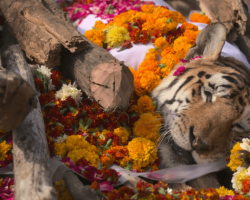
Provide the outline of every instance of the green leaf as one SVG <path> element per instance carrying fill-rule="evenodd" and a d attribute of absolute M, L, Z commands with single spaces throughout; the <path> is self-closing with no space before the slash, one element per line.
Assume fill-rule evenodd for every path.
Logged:
<path fill-rule="evenodd" d="M 138 26 L 134 25 L 137 23 L 133 22 L 131 25 L 132 28 L 138 28 Z"/>
<path fill-rule="evenodd" d="M 173 21 L 171 18 L 169 19 L 167 19 L 167 23 L 169 23 Z"/>
<path fill-rule="evenodd" d="M 64 111 L 67 111 L 68 108 L 63 108 L 65 109 L 61 109 L 60 112 L 62 115 L 66 112 Z"/>
<path fill-rule="evenodd" d="M 82 128 L 85 126 L 84 122 L 82 118 L 80 118 L 79 123 L 79 127 Z"/>
<path fill-rule="evenodd" d="M 135 113 L 132 113 L 131 118 L 139 116 L 137 112 L 133 112 Z"/>
<path fill-rule="evenodd" d="M 132 169 L 133 164 L 129 162 L 127 162 L 127 166 L 124 168 L 127 170 L 132 170 L 133 168 Z"/>
<path fill-rule="evenodd" d="M 81 115 L 84 115 L 82 116 L 86 115 L 86 112 L 83 108 Z"/>
<path fill-rule="evenodd" d="M 98 163 L 98 167 L 97 168 L 98 170 L 102 170 L 102 165 L 100 161 Z"/>
<path fill-rule="evenodd" d="M 138 193 L 134 195 L 130 198 L 132 199 L 136 199 L 137 200 L 138 198 Z"/>
<path fill-rule="evenodd" d="M 77 126 L 75 126 L 74 131 L 75 134 L 78 130 Z"/>
<path fill-rule="evenodd" d="M 109 176 L 107 179 L 107 181 L 112 182 L 112 176 Z"/>
<path fill-rule="evenodd" d="M 104 128 L 102 127 L 104 126 L 100 125 L 98 126 L 101 132 L 102 132 Z M 101 137 L 100 136 L 100 138 L 101 138 Z"/>
<path fill-rule="evenodd" d="M 128 132 L 129 130 L 129 129 L 125 121 L 121 121 L 121 125 L 127 129 Z"/>
<path fill-rule="evenodd" d="M 36 69 L 35 68 L 35 73 L 36 77 L 40 79 L 41 80 L 43 80 L 44 75 Z"/>
<path fill-rule="evenodd" d="M 47 103 L 47 104 L 43 106 L 43 108 L 48 107 L 53 107 L 57 104 L 56 103 L 51 102 Z"/>
<path fill-rule="evenodd" d="M 166 193 L 165 189 L 161 187 L 158 191 L 159 194 L 163 194 L 165 197 Z"/>
<path fill-rule="evenodd" d="M 99 135 L 100 140 L 101 139 L 105 139 L 105 137 L 101 132 Z"/>
<path fill-rule="evenodd" d="M 61 122 L 56 122 L 55 125 L 64 127 L 65 126 L 60 123 Z"/>
<path fill-rule="evenodd" d="M 154 46 L 154 49 L 156 50 L 160 49 L 158 47 Z"/>
<path fill-rule="evenodd" d="M 157 102 L 156 101 L 152 101 L 152 104 L 156 106 L 157 106 Z"/>
<path fill-rule="evenodd" d="M 205 15 L 205 12 L 202 12 L 201 15 Z"/>
<path fill-rule="evenodd" d="M 93 120 L 90 118 L 89 117 L 86 123 L 85 129 L 83 130 L 87 130 L 91 124 Z"/>
<path fill-rule="evenodd" d="M 149 187 L 148 186 L 147 191 L 152 191 L 153 189 L 153 187 Z"/>
<path fill-rule="evenodd" d="M 109 149 L 110 149 L 111 143 L 112 145 L 113 140 L 110 138 L 107 142 L 104 148 Z"/>
<path fill-rule="evenodd" d="M 107 157 L 110 157 L 110 155 L 111 154 L 105 153 Z"/>
<path fill-rule="evenodd" d="M 161 69 L 167 66 L 165 65 L 167 64 L 160 63 L 162 64 L 158 64 L 158 65 Z"/>
<path fill-rule="evenodd" d="M 77 114 L 78 110 L 70 105 L 68 103 L 67 105 L 71 113 Z"/>

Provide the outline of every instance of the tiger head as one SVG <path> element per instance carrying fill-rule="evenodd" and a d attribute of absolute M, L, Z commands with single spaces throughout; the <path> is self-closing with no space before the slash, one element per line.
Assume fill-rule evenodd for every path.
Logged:
<path fill-rule="evenodd" d="M 205 163 L 214 161 L 227 155 L 235 142 L 243 137 L 247 137 L 250 130 L 250 107 L 249 103 L 250 70 L 242 63 L 231 57 L 226 58 L 219 55 L 226 40 L 226 29 L 224 25 L 220 23 L 216 23 L 201 30 L 196 40 L 196 45 L 190 48 L 185 58 L 188 62 L 177 64 L 171 72 L 152 93 L 152 98 L 157 101 L 157 109 L 162 115 L 164 119 L 164 130 L 161 136 L 161 141 L 160 151 L 163 156 L 163 162 L 175 162 L 173 157 L 169 158 L 168 153 L 173 153 L 181 155 L 186 164 L 192 164 L 190 160 L 185 162 L 188 158 L 185 153 L 189 154 L 195 163 Z M 173 74 L 181 67 L 186 70 L 177 76 Z M 171 163 L 164 166 L 170 167 Z M 200 56 L 196 59 L 192 59 L 198 56 Z"/>

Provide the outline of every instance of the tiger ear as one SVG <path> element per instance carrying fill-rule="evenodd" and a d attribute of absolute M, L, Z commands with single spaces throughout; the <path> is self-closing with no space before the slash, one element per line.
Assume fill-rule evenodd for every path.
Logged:
<path fill-rule="evenodd" d="M 216 23 L 209 25 L 201 30 L 196 39 L 196 44 L 194 47 L 190 48 L 187 54 L 184 59 L 186 60 L 190 60 L 195 57 L 198 56 L 202 56 L 202 58 L 208 60 L 212 61 L 216 61 L 219 57 L 222 49 L 226 40 L 227 30 L 226 32 L 226 27 L 221 23 Z"/>

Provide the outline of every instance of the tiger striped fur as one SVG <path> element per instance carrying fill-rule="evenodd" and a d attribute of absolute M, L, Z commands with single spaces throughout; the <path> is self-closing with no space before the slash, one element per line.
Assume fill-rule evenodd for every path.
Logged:
<path fill-rule="evenodd" d="M 206 27 L 201 31 L 196 40 L 196 45 L 190 49 L 184 60 L 190 60 L 190 62 L 182 63 L 177 64 L 171 72 L 152 93 L 152 97 L 157 103 L 157 110 L 162 114 L 164 121 L 159 150 L 162 159 L 161 164 L 161 168 L 173 167 L 179 165 L 212 162 L 229 154 L 230 150 L 235 143 L 245 137 L 249 137 L 250 125 L 250 70 L 242 63 L 231 57 L 221 57 L 220 53 L 226 39 L 226 29 L 222 23 L 216 23 Z M 181 66 L 185 66 L 185 72 L 177 76 L 172 75 Z M 201 56 L 202 58 L 191 60 L 197 56 Z"/>

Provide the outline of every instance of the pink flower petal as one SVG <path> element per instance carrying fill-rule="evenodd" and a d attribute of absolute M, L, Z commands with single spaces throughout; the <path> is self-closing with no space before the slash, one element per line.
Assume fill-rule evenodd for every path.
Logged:
<path fill-rule="evenodd" d="M 174 72 L 173 76 L 178 76 L 185 72 L 185 66 L 181 66 Z"/>
<path fill-rule="evenodd" d="M 103 192 L 104 191 L 108 191 L 108 192 L 113 190 L 113 186 L 112 185 L 109 181 L 104 181 L 106 182 L 103 182 L 99 184 L 101 192 L 102 191 Z"/>

